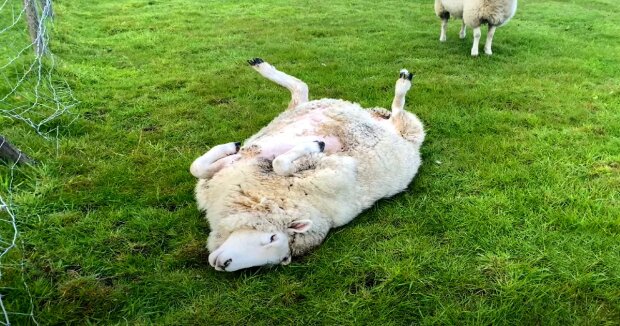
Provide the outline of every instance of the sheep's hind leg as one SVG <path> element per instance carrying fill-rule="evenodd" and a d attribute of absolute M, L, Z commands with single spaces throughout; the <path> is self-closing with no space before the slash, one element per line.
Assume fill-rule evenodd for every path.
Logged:
<path fill-rule="evenodd" d="M 312 142 L 307 142 L 297 145 L 288 151 L 278 156 L 273 160 L 272 164 L 274 172 L 280 175 L 285 176 L 289 176 L 296 172 L 295 167 L 294 161 L 306 155 L 314 153 L 319 153 L 324 151 L 325 147 L 325 143 L 322 141 L 310 141 Z"/>
<path fill-rule="evenodd" d="M 410 73 L 405 69 L 400 70 L 400 76 L 396 83 L 395 90 L 395 96 L 392 103 L 392 108 L 391 117 L 398 113 L 402 112 L 404 109 L 405 101 L 405 97 L 407 93 L 411 87 L 414 75 Z"/>
<path fill-rule="evenodd" d="M 228 156 L 232 156 L 238 152 L 240 148 L 240 142 L 230 142 L 232 143 L 223 144 L 215 146 L 198 158 L 191 164 L 190 169 L 191 174 L 197 178 L 204 179 L 209 178 L 216 172 L 224 166 L 223 163 L 231 163 L 227 161 L 217 162 L 219 164 L 213 164 L 217 161 Z"/>
<path fill-rule="evenodd" d="M 291 93 L 291 100 L 289 103 L 288 110 L 308 101 L 308 93 L 309 93 L 307 84 L 297 78 L 280 71 L 268 63 L 259 58 L 255 58 L 247 61 L 251 66 L 263 76 L 279 85 L 288 89 Z"/>
<path fill-rule="evenodd" d="M 466 25 L 464 21 L 462 21 L 461 30 L 460 28 L 459 37 L 460 39 L 464 39 L 466 36 Z"/>
<path fill-rule="evenodd" d="M 395 96 L 392 105 L 392 111 L 389 120 L 392 125 L 403 138 L 420 146 L 425 136 L 422 123 L 415 115 L 404 110 L 405 101 L 405 97 L 412 85 L 413 74 L 410 74 L 407 70 L 403 69 L 400 73 L 400 78 L 397 80 L 395 90 Z"/>
<path fill-rule="evenodd" d="M 492 43 L 494 35 L 496 28 L 496 26 L 489 25 L 488 33 L 487 34 L 487 38 L 484 46 L 484 50 L 485 54 L 490 55 L 492 55 Z"/>

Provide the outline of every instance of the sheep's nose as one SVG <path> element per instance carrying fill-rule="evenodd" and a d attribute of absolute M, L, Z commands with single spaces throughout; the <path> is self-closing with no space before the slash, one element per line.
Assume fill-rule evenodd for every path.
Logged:
<path fill-rule="evenodd" d="M 221 269 L 225 270 L 225 268 L 229 266 L 231 264 L 232 260 L 233 259 L 229 259 L 227 260 L 222 263 L 218 263 L 218 267 L 222 268 Z"/>

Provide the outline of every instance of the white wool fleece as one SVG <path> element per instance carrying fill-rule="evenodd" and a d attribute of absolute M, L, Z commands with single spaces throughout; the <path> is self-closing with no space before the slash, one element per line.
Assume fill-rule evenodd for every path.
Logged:
<path fill-rule="evenodd" d="M 342 151 L 335 154 L 313 153 L 294 161 L 300 171 L 289 176 L 274 173 L 270 160 L 258 157 L 238 162 L 234 167 L 222 169 L 210 179 L 200 179 L 196 187 L 196 197 L 199 208 L 206 211 L 211 230 L 208 241 L 208 249 L 212 252 L 220 246 L 234 230 L 253 229 L 267 232 L 285 230 L 292 221 L 302 219 L 312 220 L 312 227 L 306 232 L 291 237 L 290 247 L 293 256 L 301 255 L 321 243 L 330 229 L 344 225 L 379 199 L 391 196 L 405 189 L 416 173 L 421 163 L 419 149 L 425 136 L 422 124 L 414 114 L 404 111 L 392 115 L 388 121 L 397 128 L 389 128 L 372 116 L 373 111 L 363 109 L 357 104 L 341 100 L 324 99 L 304 103 L 281 114 L 258 133 L 245 142 L 245 146 L 250 146 L 252 142 L 276 132 L 280 126 L 288 124 L 299 116 L 316 109 L 323 109 L 329 118 L 321 127 L 325 135 L 338 137 L 342 143 Z"/>

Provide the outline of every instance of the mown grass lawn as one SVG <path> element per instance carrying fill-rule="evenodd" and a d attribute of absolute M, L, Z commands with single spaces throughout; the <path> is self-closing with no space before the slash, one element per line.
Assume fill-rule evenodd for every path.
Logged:
<path fill-rule="evenodd" d="M 13 251 L 2 276 L 1 294 L 9 312 L 33 313 L 39 324 L 332 324 L 620 324 L 620 104 L 620 3 L 615 0 L 521 1 L 515 19 L 496 33 L 493 57 L 470 58 L 471 31 L 465 41 L 458 39 L 458 22 L 451 23 L 446 44 L 438 42 L 440 22 L 433 14 L 433 1 L 235 1 L 145 0 L 113 1 L 57 0 L 53 50 L 61 60 L 57 73 L 69 82 L 81 104 L 74 110 L 79 116 L 60 119 L 59 145 L 45 141 L 18 121 L 2 120 L 2 133 L 41 162 L 36 168 L 22 167 L 15 171 L 15 201 L 20 222 L 20 246 Z M 309 83 L 311 98 L 344 98 L 368 106 L 390 106 L 398 70 L 404 67 L 416 73 L 416 84 L 409 94 L 407 109 L 419 115 L 429 129 L 420 172 L 406 192 L 376 204 L 347 226 L 332 232 L 320 248 L 284 267 L 254 269 L 230 274 L 217 272 L 208 265 L 205 245 L 209 227 L 195 206 L 189 164 L 212 145 L 248 138 L 287 106 L 289 93 L 252 72 L 244 60 L 258 56 Z M 15 325 L 33 323 L 29 316 L 9 315 Z M 10 170 L 0 164 L 1 179 L 6 181 Z"/>

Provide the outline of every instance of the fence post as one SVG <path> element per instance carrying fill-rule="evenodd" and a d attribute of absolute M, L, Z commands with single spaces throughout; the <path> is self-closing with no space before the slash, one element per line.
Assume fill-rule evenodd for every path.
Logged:
<path fill-rule="evenodd" d="M 34 44 L 37 57 L 40 56 L 46 52 L 45 45 L 43 38 L 43 35 L 40 34 L 40 23 L 37 11 L 35 0 L 24 0 L 25 12 L 28 25 L 29 32 L 32 40 L 32 44 Z"/>
<path fill-rule="evenodd" d="M 12 161 L 19 163 L 24 163 L 31 164 L 35 162 L 33 160 L 12 145 L 0 134 L 0 159 Z"/>

